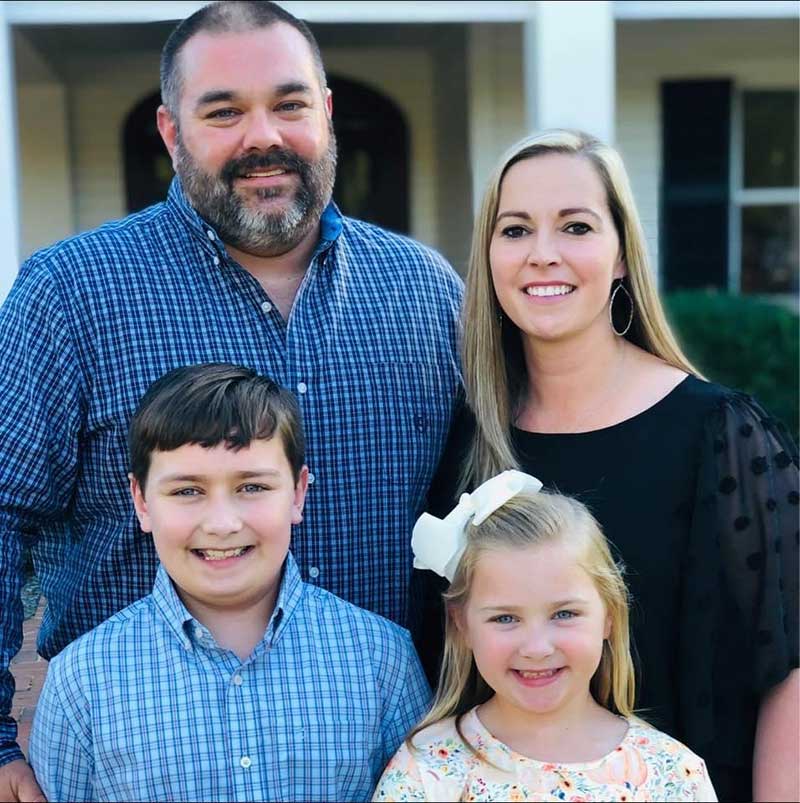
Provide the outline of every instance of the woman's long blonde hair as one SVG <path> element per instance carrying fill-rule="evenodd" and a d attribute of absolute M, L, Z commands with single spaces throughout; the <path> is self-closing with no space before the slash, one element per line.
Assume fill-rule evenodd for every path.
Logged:
<path fill-rule="evenodd" d="M 466 545 L 450 586 L 444 597 L 447 612 L 444 653 L 438 687 L 430 711 L 408 736 L 406 743 L 413 747 L 413 737 L 425 728 L 451 716 L 456 716 L 456 729 L 468 748 L 473 748 L 460 730 L 460 718 L 473 707 L 487 701 L 494 693 L 477 670 L 473 655 L 456 623 L 455 617 L 468 601 L 477 564 L 486 551 L 507 549 L 520 550 L 554 542 L 564 546 L 593 581 L 610 621 L 610 633 L 604 643 L 600 663 L 591 681 L 590 690 L 595 700 L 610 711 L 629 718 L 634 714 L 635 678 L 630 649 L 628 595 L 621 568 L 616 564 L 598 523 L 583 504 L 572 498 L 556 493 L 519 493 L 478 525 L 467 524 Z"/>
<path fill-rule="evenodd" d="M 474 228 L 463 314 L 462 358 L 467 400 L 477 419 L 476 435 L 463 474 L 463 486 L 476 485 L 504 470 L 519 467 L 510 442 L 511 426 L 527 385 L 527 375 L 519 330 L 503 312 L 493 288 L 489 256 L 503 178 L 512 165 L 523 160 L 554 153 L 584 157 L 594 166 L 606 190 L 608 205 L 618 236 L 627 271 L 623 283 L 633 299 L 635 318 L 625 338 L 671 365 L 693 375 L 702 376 L 684 355 L 666 320 L 649 265 L 644 236 L 625 168 L 617 151 L 585 133 L 567 130 L 549 130 L 530 136 L 513 145 L 501 159 L 489 181 Z"/>

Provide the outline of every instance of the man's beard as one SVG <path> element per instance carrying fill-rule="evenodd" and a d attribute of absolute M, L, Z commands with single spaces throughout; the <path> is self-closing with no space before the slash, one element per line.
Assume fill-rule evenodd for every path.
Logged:
<path fill-rule="evenodd" d="M 227 162 L 217 175 L 206 173 L 185 146 L 178 131 L 176 142 L 176 170 L 186 197 L 199 214 L 213 227 L 224 243 L 244 252 L 259 256 L 277 256 L 288 252 L 304 239 L 318 224 L 323 211 L 330 201 L 334 185 L 337 157 L 335 136 L 330 125 L 328 149 L 316 162 L 307 161 L 289 149 L 274 148 L 262 153 L 253 153 Z M 235 180 L 245 174 L 277 167 L 284 168 L 299 178 L 297 189 L 289 187 L 257 188 L 249 192 L 251 199 L 236 192 Z M 273 210 L 259 208 L 259 201 L 293 194 L 283 207 Z"/>

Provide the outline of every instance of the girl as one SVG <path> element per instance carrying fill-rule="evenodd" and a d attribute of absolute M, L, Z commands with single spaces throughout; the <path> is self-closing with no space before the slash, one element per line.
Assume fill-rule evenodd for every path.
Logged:
<path fill-rule="evenodd" d="M 536 492 L 542 485 L 531 476 L 510 470 L 486 482 L 471 495 L 464 494 L 457 508 L 443 521 L 424 514 L 415 528 L 413 543 L 417 568 L 429 568 L 452 580 L 445 597 L 447 613 L 445 648 L 439 688 L 431 710 L 387 766 L 374 796 L 374 801 L 537 800 L 717 800 L 703 761 L 676 740 L 633 717 L 634 677 L 629 645 L 627 591 L 597 523 L 581 503 L 560 495 Z"/>

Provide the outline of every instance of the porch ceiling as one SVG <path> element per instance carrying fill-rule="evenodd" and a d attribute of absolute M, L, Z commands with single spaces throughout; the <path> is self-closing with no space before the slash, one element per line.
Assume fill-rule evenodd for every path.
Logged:
<path fill-rule="evenodd" d="M 41 25 L 15 25 L 14 30 L 19 32 L 46 62 L 53 73 L 68 81 L 79 81 L 84 73 L 87 53 L 95 58 L 122 54 L 151 53 L 158 54 L 176 22 L 95 24 Z M 464 27 L 464 24 L 434 23 L 427 24 L 367 23 L 350 24 L 316 23 L 312 27 L 321 48 L 390 47 L 409 46 L 434 49 Z M 25 60 L 17 60 L 17 79 L 24 81 L 28 78 Z"/>

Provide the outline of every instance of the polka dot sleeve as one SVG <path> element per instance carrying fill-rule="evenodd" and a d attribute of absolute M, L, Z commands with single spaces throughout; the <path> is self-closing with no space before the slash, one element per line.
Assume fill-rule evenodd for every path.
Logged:
<path fill-rule="evenodd" d="M 682 704 L 682 716 L 698 750 L 707 742 L 709 753 L 723 763 L 737 764 L 751 755 L 758 700 L 798 665 L 798 450 L 782 425 L 771 418 L 751 397 L 730 391 L 708 418 L 699 455 L 697 494 L 686 558 L 681 624 L 682 651 L 679 659 L 684 677 L 692 678 Z"/>
<path fill-rule="evenodd" d="M 760 696 L 783 678 L 798 661 L 798 483 L 797 450 L 779 424 L 770 419 L 756 403 L 744 397 L 736 397 L 729 405 L 724 420 L 724 428 L 716 435 L 713 448 L 718 456 L 719 496 L 718 506 L 723 566 L 728 582 L 744 618 L 753 648 L 753 689 Z"/>

